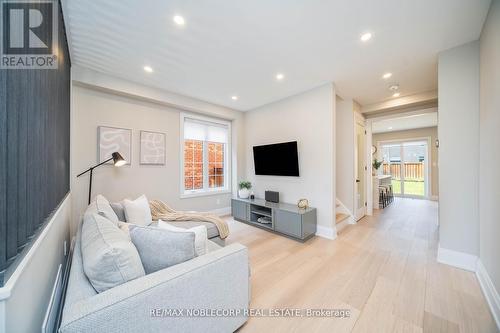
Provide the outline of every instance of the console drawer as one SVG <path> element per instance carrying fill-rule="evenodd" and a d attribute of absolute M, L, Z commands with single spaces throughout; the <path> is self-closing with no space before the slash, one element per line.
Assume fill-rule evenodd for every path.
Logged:
<path fill-rule="evenodd" d="M 302 219 L 301 215 L 281 210 L 276 209 L 274 212 L 274 230 L 293 237 L 302 238 Z"/>
<path fill-rule="evenodd" d="M 249 205 L 247 203 L 235 200 L 232 200 L 232 216 L 236 219 L 244 220 L 248 220 L 249 219 L 248 214 L 248 207 Z"/>

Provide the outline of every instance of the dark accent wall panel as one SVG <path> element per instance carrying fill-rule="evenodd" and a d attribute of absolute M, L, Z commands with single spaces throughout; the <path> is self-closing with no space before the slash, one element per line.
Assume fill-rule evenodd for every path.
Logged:
<path fill-rule="evenodd" d="M 31 69 L 1 70 L 0 80 L 0 286 L 22 257 L 47 221 L 69 191 L 70 177 L 69 163 L 70 145 L 70 61 L 62 14 L 60 10 L 58 26 L 59 30 L 58 39 L 58 69 Z"/>
<path fill-rule="evenodd" d="M 7 229 L 6 203 L 7 171 L 7 125 L 6 102 L 6 72 L 1 70 L 0 71 L 0 271 L 4 270 L 6 266 L 6 243 L 7 237 L 6 233 Z"/>

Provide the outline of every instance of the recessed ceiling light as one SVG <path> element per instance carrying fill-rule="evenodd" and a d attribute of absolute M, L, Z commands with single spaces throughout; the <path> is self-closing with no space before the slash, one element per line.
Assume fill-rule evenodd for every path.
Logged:
<path fill-rule="evenodd" d="M 391 84 L 388 89 L 391 91 L 394 91 L 395 92 L 399 90 L 399 84 L 395 83 L 393 84 Z"/>
<path fill-rule="evenodd" d="M 394 128 L 391 126 L 389 126 L 388 129 L 391 130 Z"/>
<path fill-rule="evenodd" d="M 175 15 L 173 19 L 176 24 L 179 25 L 184 25 L 185 23 L 185 21 L 183 17 L 178 15 Z"/>
<path fill-rule="evenodd" d="M 372 34 L 370 32 L 366 32 L 361 35 L 360 39 L 362 42 L 366 42 L 370 40 L 372 38 Z"/>
<path fill-rule="evenodd" d="M 284 74 L 280 73 L 279 72 L 276 76 L 276 79 L 279 80 L 279 81 L 284 79 Z"/>
<path fill-rule="evenodd" d="M 234 95 L 236 96 L 232 96 L 231 99 L 234 100 L 238 100 L 238 96 Z"/>
<path fill-rule="evenodd" d="M 153 71 L 152 67 L 148 66 L 145 66 L 143 67 L 144 71 L 145 71 L 149 73 L 152 73 Z"/>
<path fill-rule="evenodd" d="M 401 93 L 397 92 L 393 94 L 393 97 L 398 97 L 401 95 L 399 94 Z"/>
<path fill-rule="evenodd" d="M 388 72 L 387 74 L 386 72 L 383 76 L 383 79 L 387 79 L 391 77 L 392 77 L 392 73 Z"/>

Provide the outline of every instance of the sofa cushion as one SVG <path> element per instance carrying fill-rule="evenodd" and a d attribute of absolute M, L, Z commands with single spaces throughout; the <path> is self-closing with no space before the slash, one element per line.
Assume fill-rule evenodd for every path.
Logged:
<path fill-rule="evenodd" d="M 109 202 L 105 197 L 101 195 L 97 195 L 95 201 L 97 209 L 97 211 L 101 216 L 105 217 L 111 221 L 116 224 L 119 220 L 118 217 L 112 208 Z"/>
<path fill-rule="evenodd" d="M 134 225 L 128 225 L 130 237 L 137 249 L 146 273 L 147 274 L 187 261 L 195 257 L 195 234 L 192 232 L 180 232 L 168 230 L 157 227 L 149 227 Z"/>
<path fill-rule="evenodd" d="M 210 222 L 192 221 L 184 221 L 178 222 L 172 221 L 168 221 L 169 224 L 178 227 L 188 229 L 193 227 L 202 225 L 206 227 L 207 229 L 207 237 L 210 239 L 219 236 L 219 232 L 216 225 L 215 224 Z"/>
<path fill-rule="evenodd" d="M 208 242 L 207 233 L 207 229 L 204 225 L 197 226 L 187 229 L 174 226 L 159 219 L 158 223 L 158 227 L 163 228 L 169 230 L 181 232 L 194 232 L 195 236 L 195 248 L 196 256 L 204 255 L 207 251 L 207 240 Z"/>
<path fill-rule="evenodd" d="M 119 221 L 125 222 L 127 221 L 126 219 L 124 207 L 122 202 L 116 202 L 114 203 L 110 203 L 110 205 L 113 210 L 118 218 Z"/>
<path fill-rule="evenodd" d="M 85 214 L 82 227 L 81 244 L 82 259 L 84 272 L 97 292 L 102 292 L 126 282 L 146 275 L 136 248 L 125 233 L 109 220 L 98 214 L 91 213 Z"/>
<path fill-rule="evenodd" d="M 152 223 L 152 218 L 148 200 L 144 194 L 135 200 L 131 200 L 125 199 L 123 202 L 124 209 L 125 211 L 125 215 L 127 222 L 138 225 L 146 226 Z"/>

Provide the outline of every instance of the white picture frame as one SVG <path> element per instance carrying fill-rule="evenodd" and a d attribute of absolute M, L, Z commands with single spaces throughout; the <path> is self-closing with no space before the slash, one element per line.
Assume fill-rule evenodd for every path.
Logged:
<path fill-rule="evenodd" d="M 140 165 L 166 165 L 166 133 L 150 131 L 142 130 L 140 132 Z"/>
<path fill-rule="evenodd" d="M 132 135 L 132 130 L 130 129 L 121 128 L 106 126 L 98 126 L 98 162 L 100 163 L 112 157 L 112 152 L 119 152 L 126 161 L 127 165 L 131 165 L 131 161 L 132 153 L 131 149 Z M 111 164 L 114 162 L 110 161 L 105 164 Z"/>

